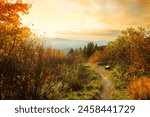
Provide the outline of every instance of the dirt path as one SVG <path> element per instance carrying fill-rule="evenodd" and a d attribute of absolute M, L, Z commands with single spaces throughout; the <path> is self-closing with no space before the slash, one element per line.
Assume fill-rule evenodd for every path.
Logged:
<path fill-rule="evenodd" d="M 110 75 L 109 77 L 109 71 L 105 70 L 106 69 L 102 66 L 100 66 L 96 64 L 92 64 L 88 63 L 87 65 L 91 67 L 95 72 L 99 74 L 99 75 L 102 80 L 103 86 L 103 90 L 100 96 L 100 98 L 104 100 L 108 100 L 111 99 L 113 91 L 113 86 L 111 80 L 109 80 Z"/>

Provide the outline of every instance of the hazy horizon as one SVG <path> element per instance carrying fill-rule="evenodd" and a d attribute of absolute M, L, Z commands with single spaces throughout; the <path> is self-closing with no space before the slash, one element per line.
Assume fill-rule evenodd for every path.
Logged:
<path fill-rule="evenodd" d="M 62 50 L 66 50 L 66 49 L 68 50 L 72 48 L 76 49 L 81 47 L 82 48 L 88 44 L 88 43 L 92 42 L 93 44 L 97 44 L 98 46 L 102 46 L 106 45 L 111 41 L 105 40 L 85 40 L 79 39 L 81 40 L 76 39 L 72 40 L 71 38 L 71 40 L 62 38 L 49 38 L 42 37 L 38 39 L 41 44 L 43 44 L 44 47 L 50 47 Z"/>

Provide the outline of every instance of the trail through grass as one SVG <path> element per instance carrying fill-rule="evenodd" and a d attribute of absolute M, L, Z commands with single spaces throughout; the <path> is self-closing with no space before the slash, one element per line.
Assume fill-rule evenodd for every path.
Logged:
<path fill-rule="evenodd" d="M 102 66 L 97 65 L 96 63 L 92 64 L 93 63 L 90 63 L 86 64 L 86 65 L 91 67 L 95 72 L 99 74 L 100 80 L 102 80 L 103 88 L 102 93 L 100 95 L 100 99 L 104 100 L 108 100 L 112 98 L 114 88 L 113 87 L 112 81 L 110 79 L 110 74 L 108 70 L 107 70 Z"/>

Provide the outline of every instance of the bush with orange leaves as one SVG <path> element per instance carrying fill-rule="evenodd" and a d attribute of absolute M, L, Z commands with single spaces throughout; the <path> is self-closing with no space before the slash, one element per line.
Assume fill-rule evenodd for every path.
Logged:
<path fill-rule="evenodd" d="M 130 94 L 132 99 L 141 100 L 146 100 L 150 99 L 150 78 L 146 78 L 142 77 L 144 78 L 140 78 L 133 81 L 128 85 L 127 89 L 129 93 Z"/>

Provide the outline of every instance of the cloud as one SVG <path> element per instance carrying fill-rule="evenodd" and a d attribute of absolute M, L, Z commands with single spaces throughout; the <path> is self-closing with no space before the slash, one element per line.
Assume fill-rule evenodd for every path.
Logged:
<path fill-rule="evenodd" d="M 97 30 L 90 29 L 92 30 L 88 29 L 87 30 L 79 31 L 70 31 L 72 30 L 68 31 L 63 31 L 58 33 L 58 35 L 64 38 L 66 38 L 66 35 L 70 37 L 71 35 L 72 39 L 78 39 L 78 38 L 82 39 L 80 38 L 85 39 L 91 39 L 91 38 L 95 40 L 95 39 L 98 40 L 102 39 L 109 40 L 113 40 L 116 38 L 113 38 L 119 36 L 120 32 L 120 30 L 109 30 L 95 29 Z"/>
<path fill-rule="evenodd" d="M 66 2 L 70 2 L 78 4 L 84 6 L 91 6 L 91 4 L 92 4 L 94 0 L 65 0 Z"/>
<path fill-rule="evenodd" d="M 113 25 L 119 26 L 119 25 L 123 27 L 131 25 L 133 26 L 136 25 L 143 25 L 143 26 L 148 24 L 148 20 L 145 19 L 150 16 L 149 11 L 150 13 L 150 1 L 148 0 L 70 0 L 74 3 L 79 3 L 77 4 L 81 7 L 85 6 L 87 7 L 87 11 L 85 15 L 90 15 L 96 17 L 97 17 L 99 23 L 103 23 L 105 25 Z"/>
<path fill-rule="evenodd" d="M 135 27 L 142 26 L 144 27 L 150 24 L 149 22 L 150 20 L 150 0 L 66 0 L 78 4 L 79 10 L 81 13 L 82 11 L 83 19 L 88 16 L 92 18 L 88 20 L 93 20 L 93 25 L 95 24 L 99 25 L 99 30 L 95 29 L 93 31 L 89 30 L 88 31 L 86 30 L 82 31 L 77 35 L 87 35 L 85 34 L 102 37 L 103 36 L 108 37 L 112 37 L 113 38 L 118 35 L 120 31 L 128 27 Z"/>
<path fill-rule="evenodd" d="M 38 29 L 43 31 L 53 33 L 62 36 L 73 38 L 77 38 L 79 37 L 92 39 L 95 38 L 97 39 L 104 38 L 114 39 L 118 35 L 121 30 L 123 30 L 128 27 L 146 26 L 150 24 L 150 0 L 58 0 L 39 0 L 33 4 L 33 8 L 31 10 L 31 14 L 26 18 L 26 22 L 28 20 L 34 21 L 34 27 Z"/>

